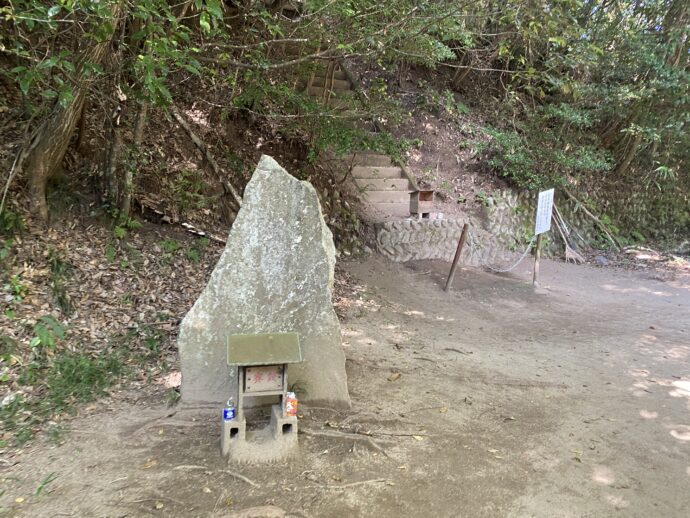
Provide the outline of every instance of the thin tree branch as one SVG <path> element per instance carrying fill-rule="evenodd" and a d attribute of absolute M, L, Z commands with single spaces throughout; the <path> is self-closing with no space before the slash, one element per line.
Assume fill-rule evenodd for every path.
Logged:
<path fill-rule="evenodd" d="M 445 63 L 439 63 L 439 66 L 456 69 L 465 69 L 483 72 L 496 72 L 512 74 L 518 74 L 522 72 L 516 71 L 502 69 L 488 68 L 482 68 L 470 66 L 462 65 L 456 65 Z"/>
<path fill-rule="evenodd" d="M 238 207 L 241 207 L 242 203 L 242 199 L 235 187 L 224 177 L 226 176 L 207 147 L 196 134 L 192 129 L 189 123 L 180 112 L 175 105 L 171 105 L 169 109 L 176 121 L 181 125 L 195 145 L 209 163 L 216 174 L 223 183 L 224 187 L 228 190 L 236 202 Z"/>
<path fill-rule="evenodd" d="M 564 188 L 563 190 L 567 197 L 569 198 L 579 206 L 587 216 L 589 216 L 594 222 L 603 232 L 606 236 L 618 249 L 618 250 L 622 250 L 622 246 L 620 242 L 616 237 L 611 234 L 602 221 L 593 214 L 585 207 L 583 203 L 578 200 L 569 190 Z"/>
<path fill-rule="evenodd" d="M 270 64 L 251 63 L 241 62 L 229 59 L 225 59 L 214 57 L 197 56 L 196 59 L 202 62 L 212 63 L 230 66 L 234 66 L 238 68 L 251 69 L 261 69 L 265 70 L 285 68 L 316 59 L 330 58 L 335 54 L 336 49 L 329 49 L 325 51 L 314 53 L 288 61 Z"/>
<path fill-rule="evenodd" d="M 13 179 L 17 172 L 19 168 L 20 162 L 23 157 L 22 149 L 20 149 L 16 156 L 11 169 L 6 183 L 3 192 L 2 198 L 0 201 L 0 216 L 4 209 L 7 194 Z"/>
<path fill-rule="evenodd" d="M 283 38 L 285 39 L 266 40 L 250 44 L 242 45 L 220 44 L 210 44 L 206 46 L 207 48 L 211 47 L 215 47 L 225 49 L 248 49 L 267 45 L 271 44 L 290 43 L 302 43 L 310 41 L 308 38 Z"/>

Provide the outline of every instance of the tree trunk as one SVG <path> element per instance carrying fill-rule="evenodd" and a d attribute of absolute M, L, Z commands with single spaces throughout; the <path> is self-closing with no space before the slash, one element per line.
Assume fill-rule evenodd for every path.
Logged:
<path fill-rule="evenodd" d="M 623 119 L 617 119 L 609 123 L 609 125 L 605 128 L 601 134 L 600 138 L 603 146 L 609 148 L 614 144 L 619 137 L 619 133 L 624 125 L 628 120 L 628 117 Z"/>
<path fill-rule="evenodd" d="M 120 216 L 125 219 L 129 218 L 131 209 L 131 202 L 133 187 L 133 175 L 134 169 L 132 164 L 126 169 L 124 179 L 122 196 L 120 206 Z M 143 133 L 145 128 L 148 108 L 148 103 L 142 102 L 138 111 L 134 131 L 134 138 L 132 148 L 132 152 L 138 156 L 140 151 L 139 149 L 143 140 Z"/>
<path fill-rule="evenodd" d="M 33 211 L 44 221 L 48 221 L 48 210 L 46 194 L 48 180 L 60 167 L 72 135 L 80 116 L 85 96 L 83 92 L 79 92 L 65 108 L 58 104 L 51 115 L 40 127 L 30 145 L 24 167 L 29 177 L 30 194 L 33 204 Z"/>
<path fill-rule="evenodd" d="M 616 169 L 616 176 L 623 176 L 626 172 L 630 166 L 632 162 L 637 155 L 639 149 L 642 142 L 642 134 L 638 132 L 633 138 L 632 142 L 630 144 L 627 148 L 625 154 L 623 158 L 619 164 Z"/>
<path fill-rule="evenodd" d="M 134 138 L 133 142 L 134 146 L 139 147 L 143 140 L 143 134 L 146 124 L 148 108 L 148 103 L 142 101 L 137 117 L 134 130 Z"/>
<path fill-rule="evenodd" d="M 676 68 L 680 68 L 683 56 L 686 62 L 688 57 L 688 48 L 690 44 L 690 38 L 688 35 L 688 23 L 690 20 L 690 10 L 688 10 L 685 0 L 673 0 L 666 14 L 663 24 L 664 37 L 667 44 L 667 48 L 666 65 Z"/>
<path fill-rule="evenodd" d="M 82 107 L 78 125 L 78 129 L 76 147 L 77 151 L 81 152 L 84 151 L 86 130 L 86 117 L 89 105 L 88 100 L 85 100 L 82 105 Z"/>
<path fill-rule="evenodd" d="M 458 62 L 458 66 L 452 79 L 451 83 L 454 90 L 459 91 L 462 84 L 470 73 L 472 69 L 473 61 L 473 55 L 471 50 L 464 53 Z"/>
<path fill-rule="evenodd" d="M 24 169 L 29 177 L 30 193 L 33 204 L 33 210 L 42 220 L 47 221 L 48 217 L 48 208 L 46 194 L 48 180 L 60 167 L 76 126 L 80 118 L 88 89 L 93 81 L 93 76 L 87 76 L 84 72 L 84 64 L 99 64 L 105 56 L 110 44 L 110 39 L 94 44 L 84 50 L 78 64 L 75 76 L 80 82 L 74 86 L 73 97 L 66 105 L 56 104 L 51 114 L 41 125 L 36 132 L 26 151 L 26 158 L 24 164 Z M 116 28 L 120 20 L 121 6 L 117 3 L 113 8 L 112 25 Z"/>
<path fill-rule="evenodd" d="M 103 174 L 105 181 L 106 199 L 111 207 L 116 207 L 120 198 L 120 188 L 118 174 L 118 166 L 122 145 L 122 134 L 120 124 L 119 116 L 115 116 L 110 122 L 106 133 L 110 145 L 106 154 L 106 158 L 103 169 Z"/>
<path fill-rule="evenodd" d="M 408 74 L 410 69 L 410 65 L 408 61 L 404 59 L 401 59 L 398 65 L 398 75 L 397 80 L 399 88 L 404 88 Z"/>

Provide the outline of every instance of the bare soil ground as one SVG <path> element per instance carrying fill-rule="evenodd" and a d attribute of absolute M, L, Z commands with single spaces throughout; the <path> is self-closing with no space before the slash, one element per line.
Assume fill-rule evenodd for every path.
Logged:
<path fill-rule="evenodd" d="M 229 465 L 220 460 L 218 410 L 209 408 L 166 408 L 162 388 L 119 392 L 84 409 L 69 425 L 71 431 L 58 446 L 38 438 L 20 452 L 7 453 L 0 463 L 0 505 L 7 516 L 230 516 L 243 509 L 271 505 L 284 510 L 288 516 L 331 517 L 354 516 L 515 517 L 690 516 L 690 275 L 680 271 L 659 281 L 645 272 L 543 262 L 542 287 L 536 294 L 529 283 L 529 266 L 521 266 L 514 275 L 498 276 L 469 268 L 458 271 L 452 293 L 441 291 L 448 265 L 437 261 L 397 265 L 376 256 L 343 265 L 347 285 L 342 326 L 353 408 L 346 412 L 302 407 L 300 456 L 290 462 L 259 466 Z M 274 507 L 253 516 L 282 516 Z"/>

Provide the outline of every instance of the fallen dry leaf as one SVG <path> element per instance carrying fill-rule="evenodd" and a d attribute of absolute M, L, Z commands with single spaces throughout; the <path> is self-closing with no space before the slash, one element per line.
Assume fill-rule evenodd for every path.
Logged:
<path fill-rule="evenodd" d="M 173 371 L 168 374 L 157 380 L 157 383 L 161 383 L 167 388 L 177 388 L 181 386 L 181 371 Z"/>
<path fill-rule="evenodd" d="M 157 465 L 157 460 L 153 459 L 148 459 L 146 463 L 142 466 L 144 470 L 145 469 L 148 469 L 156 465 Z"/>

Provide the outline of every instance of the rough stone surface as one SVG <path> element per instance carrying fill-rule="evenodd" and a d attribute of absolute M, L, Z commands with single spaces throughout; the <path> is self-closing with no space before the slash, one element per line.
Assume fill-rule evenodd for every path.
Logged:
<path fill-rule="evenodd" d="M 479 217 L 469 223 L 475 235 L 476 249 L 471 253 L 468 249 L 463 255 L 463 264 L 479 266 L 488 264 L 500 268 L 508 264 L 524 250 L 533 234 L 538 193 L 532 191 L 508 189 L 495 190 L 488 198 Z M 377 251 L 392 260 L 398 262 L 422 259 L 452 259 L 463 222 L 459 220 L 428 220 L 406 221 L 389 221 L 377 224 Z M 569 229 L 573 231 L 572 242 L 578 246 L 582 246 L 582 239 L 591 244 L 602 238 L 600 232 L 590 217 L 577 205 L 557 190 L 555 202 Z M 609 213 L 616 214 L 622 220 L 638 218 L 642 229 L 646 223 L 645 211 L 652 209 L 638 196 L 632 196 L 627 206 L 614 205 L 616 196 L 600 199 L 593 192 L 590 198 L 596 201 L 601 211 L 609 207 Z M 563 257 L 564 245 L 556 226 L 552 222 L 552 228 L 542 246 L 542 255 Z M 662 225 L 670 221 L 671 215 L 667 214 L 658 223 Z"/>
<path fill-rule="evenodd" d="M 524 249 L 525 245 L 533 234 L 534 228 L 534 221 L 537 205 L 537 193 L 528 191 L 516 191 L 511 189 L 497 190 L 488 200 L 482 211 L 482 225 L 484 229 L 494 235 L 499 243 L 506 249 Z M 574 229 L 585 239 L 592 243 L 596 238 L 597 231 L 592 221 L 568 200 L 564 199 L 557 190 L 555 202 L 569 226 Z M 563 244 L 554 223 L 552 223 L 552 230 L 547 234 L 548 240 L 543 247 L 543 252 L 546 256 L 563 254 Z"/>
<path fill-rule="evenodd" d="M 286 512 L 282 508 L 268 505 L 270 506 L 262 506 L 254 507 L 232 512 L 221 516 L 227 518 L 283 518 L 286 516 Z"/>
<path fill-rule="evenodd" d="M 298 383 L 305 392 L 301 397 L 304 401 L 344 407 L 350 405 L 339 323 L 331 301 L 335 260 L 335 250 L 331 233 L 324 221 L 316 192 L 310 184 L 295 179 L 270 157 L 263 155 L 245 191 L 242 207 L 233 225 L 225 248 L 205 289 L 182 322 L 178 342 L 182 374 L 182 401 L 223 403 L 237 389 L 236 371 L 226 365 L 226 338 L 229 334 L 242 333 L 299 332 L 305 362 L 289 366 L 288 383 Z"/>
<path fill-rule="evenodd" d="M 406 220 L 377 224 L 376 237 L 377 251 L 386 257 L 397 262 L 404 262 L 413 260 L 434 259 L 452 260 L 454 256 L 464 223 L 460 220 L 442 220 Z M 484 231 L 476 224 L 469 222 L 473 238 L 466 243 L 461 260 L 463 264 L 478 266 L 487 264 L 492 265 L 499 265 L 506 259 L 503 248 L 491 235 Z"/>
<path fill-rule="evenodd" d="M 533 192 L 505 189 L 496 191 L 488 198 L 479 218 L 472 218 L 470 226 L 474 239 L 467 244 L 461 259 L 463 264 L 475 266 L 489 266 L 500 269 L 511 265 L 525 249 L 533 234 L 537 195 Z M 464 221 L 460 220 L 403 220 L 380 223 L 376 226 L 376 247 L 378 252 L 396 262 L 426 259 L 441 259 L 449 261 L 453 258 Z M 596 239 L 597 231 L 589 217 L 557 194 L 556 202 L 563 216 L 571 227 L 591 243 Z M 556 227 L 552 223 L 552 229 L 547 235 L 547 239 L 541 252 L 546 256 L 563 255 L 563 245 Z"/>

